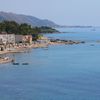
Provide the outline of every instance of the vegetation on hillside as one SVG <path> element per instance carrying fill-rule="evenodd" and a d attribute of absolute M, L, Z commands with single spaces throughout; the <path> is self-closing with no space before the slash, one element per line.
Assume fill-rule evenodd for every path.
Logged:
<path fill-rule="evenodd" d="M 29 34 L 27 35 L 32 34 L 37 34 L 35 35 L 42 33 L 50 33 L 59 32 L 57 30 L 50 27 L 43 26 L 41 27 L 32 27 L 32 26 L 25 23 L 21 24 L 19 24 L 14 21 L 4 21 L 0 23 L 0 32 L 7 32 L 8 34 L 12 33 L 17 34 L 25 35 Z"/>

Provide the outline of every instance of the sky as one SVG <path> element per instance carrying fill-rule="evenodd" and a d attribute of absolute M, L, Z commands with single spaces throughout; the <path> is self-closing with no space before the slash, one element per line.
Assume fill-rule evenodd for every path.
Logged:
<path fill-rule="evenodd" d="M 19 14 L 31 15 L 42 19 L 47 19 L 51 20 L 60 25 L 87 25 L 100 26 L 100 0 L 0 0 L 0 11 L 11 12 Z"/>

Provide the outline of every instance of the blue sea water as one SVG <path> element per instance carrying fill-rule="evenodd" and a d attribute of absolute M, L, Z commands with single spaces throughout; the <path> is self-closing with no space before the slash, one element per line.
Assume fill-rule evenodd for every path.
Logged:
<path fill-rule="evenodd" d="M 86 42 L 85 44 L 69 45 L 64 45 L 50 46 L 47 48 L 42 48 L 32 49 L 30 52 L 26 53 L 21 53 L 11 54 L 8 56 L 14 57 L 19 64 L 20 65 L 4 64 L 0 65 L 0 100 L 100 100 L 100 43 L 96 42 L 100 40 L 100 29 L 98 28 L 94 31 L 90 28 L 66 28 L 62 29 L 61 27 L 60 31 L 65 31 L 68 33 L 54 34 L 47 34 L 46 36 L 54 38 L 77 40 L 87 41 Z M 23 62 L 29 62 L 29 65 L 22 65 Z"/>

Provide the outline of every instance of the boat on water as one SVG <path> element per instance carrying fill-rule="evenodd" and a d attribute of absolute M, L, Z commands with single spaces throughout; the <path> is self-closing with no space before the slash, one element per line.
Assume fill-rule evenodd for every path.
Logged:
<path fill-rule="evenodd" d="M 2 58 L 4 57 L 0 57 L 0 64 L 2 64 L 9 63 L 14 61 L 14 59 L 7 57 Z"/>

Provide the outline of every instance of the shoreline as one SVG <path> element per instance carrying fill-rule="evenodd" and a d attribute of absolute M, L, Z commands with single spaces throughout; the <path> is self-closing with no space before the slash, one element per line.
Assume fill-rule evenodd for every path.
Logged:
<path fill-rule="evenodd" d="M 41 43 L 35 42 L 37 43 L 31 43 L 33 44 L 23 47 L 25 46 L 19 47 L 15 47 L 9 50 L 0 51 L 0 55 L 11 53 L 20 53 L 25 52 L 30 49 L 34 48 L 38 48 L 47 47 L 51 45 L 68 45 L 77 44 L 86 43 L 83 41 L 79 41 L 65 40 L 56 39 L 52 39 L 47 43 Z"/>
<path fill-rule="evenodd" d="M 50 39 L 52 40 L 49 40 L 45 43 L 43 43 L 39 42 L 41 43 L 37 42 L 30 44 L 32 45 L 23 46 L 23 45 L 19 47 L 20 46 L 16 47 L 16 46 L 12 48 L 9 48 L 9 50 L 0 51 L 0 55 L 8 54 L 13 53 L 23 53 L 28 51 L 32 49 L 33 48 L 43 48 L 47 47 L 51 45 L 70 45 L 75 44 L 86 43 L 83 41 L 78 41 L 66 40 L 54 39 Z M 5 58 L 1 57 L 0 62 L 0 64 L 8 63 L 13 61 L 13 59 L 11 58 L 9 58 L 9 56 L 7 60 L 6 58 L 7 58 L 6 56 Z"/>

